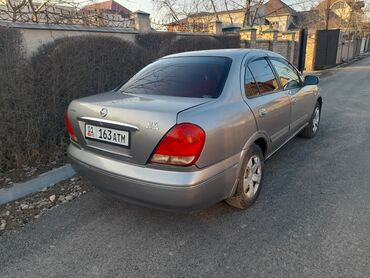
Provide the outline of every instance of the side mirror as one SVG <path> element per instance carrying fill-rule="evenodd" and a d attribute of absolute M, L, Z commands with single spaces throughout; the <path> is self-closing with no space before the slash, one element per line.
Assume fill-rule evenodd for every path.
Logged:
<path fill-rule="evenodd" d="M 304 85 L 317 85 L 319 82 L 319 78 L 316 76 L 311 75 L 307 75 L 306 77 L 305 75 L 304 81 Z"/>

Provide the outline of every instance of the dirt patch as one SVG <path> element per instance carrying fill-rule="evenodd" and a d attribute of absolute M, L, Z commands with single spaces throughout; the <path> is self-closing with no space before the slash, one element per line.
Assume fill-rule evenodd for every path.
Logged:
<path fill-rule="evenodd" d="M 0 173 L 0 189 L 3 188 L 11 187 L 14 183 L 23 182 L 27 181 L 40 175 L 41 174 L 62 166 L 67 162 L 67 156 L 64 154 L 52 160 L 45 161 L 39 160 L 29 164 L 25 164 L 18 168 L 14 168 Z"/>
<path fill-rule="evenodd" d="M 38 218 L 48 210 L 71 201 L 88 192 L 93 190 L 93 187 L 86 184 L 80 177 L 76 175 L 68 180 L 51 187 L 45 188 L 40 192 L 35 193 L 24 198 L 10 203 L 5 204 L 0 206 L 0 236 L 6 231 L 18 229 Z"/>

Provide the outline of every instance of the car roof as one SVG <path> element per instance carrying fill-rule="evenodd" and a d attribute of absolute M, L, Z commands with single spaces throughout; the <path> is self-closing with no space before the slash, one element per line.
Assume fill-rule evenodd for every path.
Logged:
<path fill-rule="evenodd" d="M 277 53 L 270 51 L 258 49 L 248 49 L 240 48 L 238 49 L 215 49 L 209 50 L 193 51 L 178 53 L 170 55 L 163 57 L 164 58 L 182 57 L 199 56 L 209 56 L 228 57 L 234 59 L 241 59 L 247 54 L 253 54 L 250 56 L 260 56 L 264 55 L 272 57 L 279 57 L 284 58 L 284 57 Z"/>

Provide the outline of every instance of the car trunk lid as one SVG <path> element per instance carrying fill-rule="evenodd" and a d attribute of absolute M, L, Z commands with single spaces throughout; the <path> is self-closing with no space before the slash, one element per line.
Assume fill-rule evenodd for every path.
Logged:
<path fill-rule="evenodd" d="M 111 92 L 73 101 L 69 107 L 68 114 L 75 128 L 75 132 L 80 146 L 94 152 L 117 159 L 136 164 L 146 164 L 156 146 L 167 132 L 176 124 L 178 113 L 190 108 L 203 104 L 213 100 L 206 98 L 195 98 L 181 97 L 159 96 L 153 95 L 149 96 L 125 94 L 118 92 Z M 128 138 L 127 146 L 119 145 L 90 138 L 86 138 L 86 125 L 92 125 L 98 127 L 108 128 L 127 132 Z"/>

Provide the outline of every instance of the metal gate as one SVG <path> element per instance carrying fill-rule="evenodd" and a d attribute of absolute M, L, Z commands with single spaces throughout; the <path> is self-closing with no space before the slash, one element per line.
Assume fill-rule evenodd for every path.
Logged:
<path fill-rule="evenodd" d="M 298 59 L 298 70 L 303 73 L 305 66 L 305 62 L 307 43 L 307 38 L 308 34 L 306 29 L 301 29 L 299 35 L 299 40 Z"/>
<path fill-rule="evenodd" d="M 334 30 L 317 30 L 316 42 L 315 61 L 314 66 L 315 70 L 319 70 L 331 67 L 336 65 L 337 53 L 339 38 L 340 32 L 339 28 Z"/>

